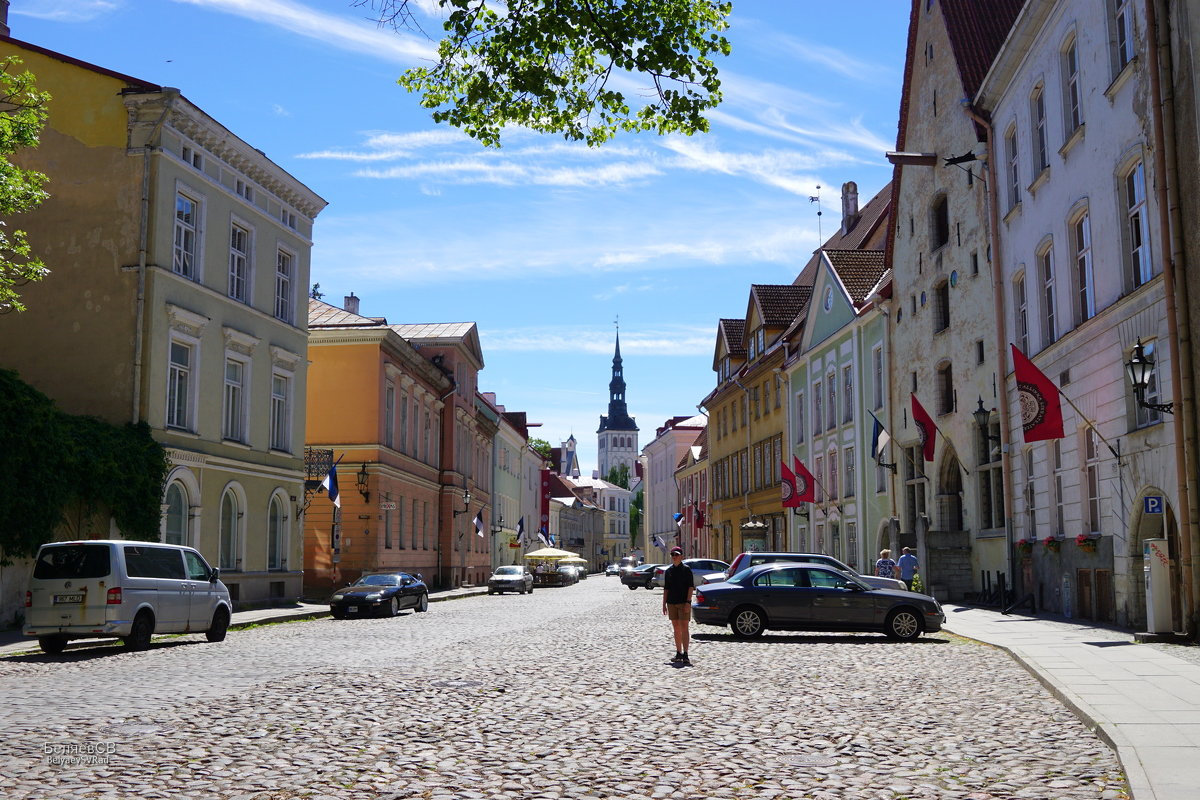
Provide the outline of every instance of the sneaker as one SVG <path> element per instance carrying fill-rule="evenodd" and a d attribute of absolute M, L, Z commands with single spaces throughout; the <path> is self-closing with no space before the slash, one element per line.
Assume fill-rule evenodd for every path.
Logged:
<path fill-rule="evenodd" d="M 680 662 L 684 660 L 684 654 L 678 651 L 677 651 L 675 655 L 671 660 L 672 663 L 676 663 Z"/>
<path fill-rule="evenodd" d="M 686 666 L 692 666 L 688 655 L 685 651 L 680 657 L 679 662 Z"/>

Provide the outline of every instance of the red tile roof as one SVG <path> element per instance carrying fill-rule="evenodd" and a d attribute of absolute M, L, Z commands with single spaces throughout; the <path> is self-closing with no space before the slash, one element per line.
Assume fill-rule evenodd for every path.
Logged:
<path fill-rule="evenodd" d="M 733 356 L 745 356 L 744 335 L 745 319 L 721 319 L 718 326 L 724 337 L 729 354 Z"/>
<path fill-rule="evenodd" d="M 982 81 L 999 51 L 1024 4 L 1024 0 L 940 0 L 944 20 L 962 81 L 965 96 L 973 99 Z"/>
<path fill-rule="evenodd" d="M 848 232 L 843 233 L 840 225 L 835 233 L 824 242 L 821 249 L 829 249 L 860 250 L 866 248 L 884 250 L 884 236 L 890 216 L 891 200 L 891 183 L 889 182 L 859 210 L 859 220 Z M 811 285 L 815 279 L 817 265 L 820 259 L 820 249 L 813 254 L 803 270 L 793 282 L 794 285 Z"/>
<path fill-rule="evenodd" d="M 887 269 L 884 252 L 879 250 L 828 250 L 824 251 L 855 306 L 862 306 Z"/>
<path fill-rule="evenodd" d="M 752 302 L 757 303 L 764 326 L 787 328 L 807 306 L 812 294 L 812 286 L 791 284 L 777 285 L 764 285 L 752 284 L 751 289 Z"/>

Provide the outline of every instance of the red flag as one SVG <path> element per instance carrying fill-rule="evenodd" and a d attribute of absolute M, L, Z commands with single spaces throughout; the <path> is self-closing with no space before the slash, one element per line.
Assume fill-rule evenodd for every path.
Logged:
<path fill-rule="evenodd" d="M 788 466 L 784 460 L 781 464 L 781 478 L 782 508 L 794 508 L 801 505 L 796 492 L 796 481 L 794 473 Z"/>
<path fill-rule="evenodd" d="M 815 502 L 815 481 L 810 471 L 802 464 L 798 458 L 794 456 L 794 476 L 796 491 L 797 504 L 801 502 Z"/>
<path fill-rule="evenodd" d="M 925 461 L 934 461 L 936 427 L 932 419 L 921 405 L 914 392 L 911 397 L 913 420 L 919 436 Z"/>
<path fill-rule="evenodd" d="M 1011 344 L 1025 443 L 1064 438 L 1063 419 L 1058 387 L 1046 376 L 1014 345 Z"/>

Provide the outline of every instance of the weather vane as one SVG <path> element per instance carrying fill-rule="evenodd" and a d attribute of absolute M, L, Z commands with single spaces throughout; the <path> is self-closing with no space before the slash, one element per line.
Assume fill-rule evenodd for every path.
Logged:
<path fill-rule="evenodd" d="M 821 219 L 822 213 L 820 201 L 820 193 L 821 185 L 817 184 L 816 186 L 817 194 L 809 197 L 810 204 L 815 202 L 817 205 L 818 234 L 819 238 L 818 247 L 822 246 L 824 242 L 821 227 Z"/>

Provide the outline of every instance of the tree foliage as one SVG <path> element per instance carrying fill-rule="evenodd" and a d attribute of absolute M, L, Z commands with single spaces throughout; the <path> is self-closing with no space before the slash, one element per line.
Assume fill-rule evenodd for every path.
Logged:
<path fill-rule="evenodd" d="M 630 505 L 629 518 L 630 541 L 631 547 L 636 547 L 640 535 L 643 516 L 644 498 L 644 493 L 642 489 L 639 489 Z"/>
<path fill-rule="evenodd" d="M 433 119 L 459 128 L 483 144 L 498 147 L 504 126 L 517 125 L 597 146 L 620 130 L 691 133 L 708 131 L 709 124 L 703 114 L 721 102 L 720 81 L 713 57 L 730 53 L 730 44 L 723 34 L 732 3 L 713 0 L 437 0 L 447 15 L 435 65 L 408 70 L 398 81 L 405 89 L 422 94 L 421 105 L 433 111 Z M 406 0 L 355 0 L 355 5 L 369 5 L 382 23 L 398 27 L 417 27 Z M 644 83 L 644 89 L 613 88 L 629 81 L 615 76 L 626 74 Z M 641 92 L 641 97 L 630 98 L 626 91 Z"/>
<path fill-rule="evenodd" d="M 623 463 L 611 467 L 605 479 L 608 482 L 627 490 L 630 488 L 630 470 L 628 464 Z"/>
<path fill-rule="evenodd" d="M 551 446 L 549 442 L 543 439 L 534 437 L 530 437 L 528 442 L 529 447 L 537 453 L 544 461 L 549 461 L 551 457 Z"/>
<path fill-rule="evenodd" d="M 21 62 L 15 55 L 0 60 L 0 314 L 25 310 L 17 289 L 48 274 L 45 264 L 33 254 L 24 231 L 7 227 L 12 216 L 32 210 L 48 196 L 42 187 L 48 178 L 40 172 L 19 168 L 8 157 L 20 149 L 37 146 L 45 119 L 49 94 L 36 89 L 33 75 L 27 71 L 16 72 Z"/>
<path fill-rule="evenodd" d="M 0 475 L 6 476 L 0 485 L 0 564 L 14 557 L 30 557 L 61 528 L 75 536 L 86 536 L 85 523 L 100 519 L 107 533 L 107 517 L 111 515 L 124 537 L 146 540 L 158 539 L 161 515 L 162 487 L 169 465 L 164 449 L 153 439 L 147 424 L 116 426 L 94 417 L 69 415 L 56 408 L 49 398 L 24 382 L 12 370 L 0 370 Z"/>

